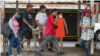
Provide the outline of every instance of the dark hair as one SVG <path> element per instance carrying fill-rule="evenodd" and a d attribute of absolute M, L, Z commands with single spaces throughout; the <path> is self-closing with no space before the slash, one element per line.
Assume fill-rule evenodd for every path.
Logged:
<path fill-rule="evenodd" d="M 40 10 L 47 7 L 44 6 L 46 5 L 41 5 L 40 8 Z"/>
<path fill-rule="evenodd" d="M 59 10 L 56 9 L 53 9 L 52 12 L 52 13 Z"/>
<path fill-rule="evenodd" d="M 16 14 L 18 12 L 16 11 L 12 11 L 12 16 Z"/>
<path fill-rule="evenodd" d="M 58 16 L 60 13 L 62 12 L 58 12 Z"/>

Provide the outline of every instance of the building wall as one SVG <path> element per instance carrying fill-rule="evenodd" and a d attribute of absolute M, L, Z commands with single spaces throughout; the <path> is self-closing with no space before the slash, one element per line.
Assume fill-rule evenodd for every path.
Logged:
<path fill-rule="evenodd" d="M 30 0 L 30 1 L 39 2 L 78 2 L 78 0 Z M 17 0 L 5 0 L 5 2 L 15 2 Z M 24 1 L 24 2 L 28 2 L 29 0 L 19 0 L 19 2 Z M 84 1 L 82 0 L 81 0 L 82 2 Z"/>

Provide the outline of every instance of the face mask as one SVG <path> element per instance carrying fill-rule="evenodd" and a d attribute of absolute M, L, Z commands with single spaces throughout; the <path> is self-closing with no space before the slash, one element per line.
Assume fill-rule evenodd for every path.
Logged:
<path fill-rule="evenodd" d="M 15 15 L 15 19 L 19 18 L 20 16 L 21 15 L 17 15 L 16 17 Z"/>
<path fill-rule="evenodd" d="M 58 16 L 61 18 L 64 16 L 60 15 Z"/>
<path fill-rule="evenodd" d="M 29 12 L 32 12 L 32 9 L 29 9 Z"/>
<path fill-rule="evenodd" d="M 42 10 L 45 12 L 45 9 Z"/>

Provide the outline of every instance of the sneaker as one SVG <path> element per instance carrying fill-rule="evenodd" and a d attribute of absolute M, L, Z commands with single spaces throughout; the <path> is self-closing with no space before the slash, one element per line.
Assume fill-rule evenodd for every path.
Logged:
<path fill-rule="evenodd" d="M 27 50 L 27 52 L 33 52 L 31 50 Z"/>
<path fill-rule="evenodd" d="M 61 53 L 57 53 L 57 55 L 64 55 L 66 53 L 64 52 L 59 52 Z"/>
<path fill-rule="evenodd" d="M 43 50 L 42 48 L 41 52 L 45 51 Z"/>
<path fill-rule="evenodd" d="M 18 55 L 16 56 L 23 56 L 20 54 Z"/>
<path fill-rule="evenodd" d="M 55 52 L 50 48 L 49 47 L 48 52 Z"/>
<path fill-rule="evenodd" d="M 40 52 L 36 52 L 35 56 L 42 56 L 42 54 Z"/>

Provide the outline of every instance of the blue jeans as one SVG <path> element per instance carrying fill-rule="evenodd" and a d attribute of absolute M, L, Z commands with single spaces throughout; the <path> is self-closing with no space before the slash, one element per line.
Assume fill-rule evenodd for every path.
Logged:
<path fill-rule="evenodd" d="M 19 35 L 21 43 L 23 39 L 23 30 L 21 29 L 22 30 L 18 30 Z"/>
<path fill-rule="evenodd" d="M 82 39 L 80 39 L 80 46 L 82 46 L 87 53 L 89 55 L 90 55 L 91 47 L 91 40 L 86 40 L 86 41 Z M 87 49 L 84 43 L 85 41 L 87 44 Z"/>
<path fill-rule="evenodd" d="M 16 46 L 17 50 L 17 54 L 20 54 L 20 41 L 18 36 L 16 39 L 14 33 L 10 39 L 9 37 L 9 44 L 8 48 L 9 52 L 9 55 L 12 55 L 12 47 L 14 42 L 16 42 L 17 45 Z"/>

